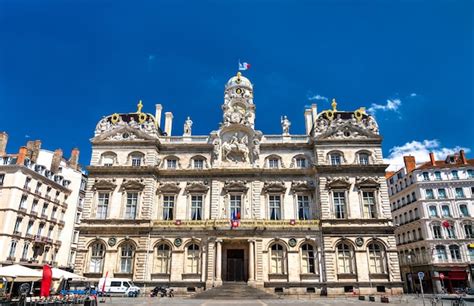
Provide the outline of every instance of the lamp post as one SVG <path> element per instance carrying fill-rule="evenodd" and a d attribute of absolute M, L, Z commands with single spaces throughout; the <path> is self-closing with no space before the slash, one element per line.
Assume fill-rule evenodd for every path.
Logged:
<path fill-rule="evenodd" d="M 413 279 L 413 272 L 412 270 L 413 260 L 415 256 L 415 254 L 413 250 L 411 250 L 409 254 L 407 256 L 409 262 L 410 276 L 410 289 L 411 293 L 413 293 L 415 292 L 414 288 Z"/>

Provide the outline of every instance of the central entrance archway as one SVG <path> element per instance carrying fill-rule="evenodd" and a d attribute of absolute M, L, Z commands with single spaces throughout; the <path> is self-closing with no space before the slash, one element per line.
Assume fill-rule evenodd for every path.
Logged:
<path fill-rule="evenodd" d="M 245 268 L 244 261 L 244 249 L 227 249 L 227 265 L 226 281 L 240 282 L 244 281 Z"/>

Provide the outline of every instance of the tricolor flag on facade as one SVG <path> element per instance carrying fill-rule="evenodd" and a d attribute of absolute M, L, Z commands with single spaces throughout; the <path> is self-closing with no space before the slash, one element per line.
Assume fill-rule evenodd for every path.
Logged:
<path fill-rule="evenodd" d="M 234 210 L 231 216 L 231 229 L 238 227 L 240 224 L 240 212 L 237 212 Z"/>
<path fill-rule="evenodd" d="M 241 63 L 239 59 L 239 69 L 240 71 L 244 71 L 249 69 L 251 65 L 248 63 L 247 62 Z"/>

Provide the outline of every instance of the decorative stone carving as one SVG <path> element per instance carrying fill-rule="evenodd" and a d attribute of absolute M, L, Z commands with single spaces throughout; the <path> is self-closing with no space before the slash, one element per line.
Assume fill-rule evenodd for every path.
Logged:
<path fill-rule="evenodd" d="M 92 190 L 96 191 L 97 190 L 113 190 L 118 186 L 109 180 L 97 180 L 92 187 Z"/>
<path fill-rule="evenodd" d="M 223 189 L 226 192 L 234 192 L 232 191 L 239 192 L 245 192 L 248 190 L 247 183 L 246 181 L 238 180 L 228 180 L 230 181 L 225 181 Z"/>
<path fill-rule="evenodd" d="M 291 190 L 294 192 L 303 192 L 310 191 L 315 189 L 314 182 L 312 181 L 292 181 Z"/>
<path fill-rule="evenodd" d="M 315 133 L 322 134 L 321 137 L 329 139 L 337 139 L 341 138 L 350 139 L 362 139 L 370 137 L 373 135 L 378 135 L 379 133 L 378 125 L 373 117 L 366 115 L 359 115 L 358 119 L 353 113 L 345 112 L 336 112 L 335 119 L 333 120 L 328 120 L 324 115 L 320 115 L 315 122 Z"/>
<path fill-rule="evenodd" d="M 183 136 L 191 136 L 192 130 L 193 121 L 191 120 L 189 116 L 188 116 L 186 120 L 185 119 L 184 128 Z"/>
<path fill-rule="evenodd" d="M 143 190 L 145 187 L 145 185 L 136 180 L 128 180 L 122 184 L 120 190 Z"/>
<path fill-rule="evenodd" d="M 285 185 L 283 181 L 269 181 L 264 183 L 264 186 L 262 190 L 266 193 L 271 192 L 284 192 L 286 189 Z"/>
<path fill-rule="evenodd" d="M 210 187 L 206 185 L 205 182 L 188 182 L 185 188 L 185 191 L 188 193 L 206 193 L 209 188 Z"/>
<path fill-rule="evenodd" d="M 128 127 L 132 128 L 132 130 L 138 130 L 156 138 L 158 135 L 158 130 L 156 126 L 156 123 L 152 115 L 143 113 L 132 113 L 128 114 L 114 114 L 110 116 L 102 118 L 98 123 L 95 130 L 94 137 L 99 136 L 119 128 Z M 126 137 L 122 137 L 118 134 L 113 135 L 106 138 L 106 140 L 131 140 L 135 139 L 133 133 L 129 133 L 130 138 Z"/>
<path fill-rule="evenodd" d="M 163 182 L 159 184 L 157 191 L 157 193 L 172 193 L 177 194 L 179 193 L 181 189 L 179 185 L 179 182 Z"/>
<path fill-rule="evenodd" d="M 230 139 L 222 144 L 222 160 L 233 161 L 235 162 L 240 160 L 238 158 L 236 155 L 240 155 L 241 161 L 246 162 L 249 160 L 249 156 L 248 139 L 247 135 L 243 136 L 239 138 L 237 131 Z"/>
<path fill-rule="evenodd" d="M 375 177 L 371 177 L 358 176 L 356 179 L 355 185 L 357 188 L 364 187 L 371 187 L 376 188 L 380 187 L 380 183 L 379 183 L 377 178 Z"/>
<path fill-rule="evenodd" d="M 281 118 L 282 134 L 285 135 L 289 135 L 289 129 L 291 125 L 291 123 L 288 119 L 286 115 Z"/>
<path fill-rule="evenodd" d="M 343 177 L 328 177 L 327 180 L 326 187 L 329 189 L 342 188 L 346 189 L 350 187 L 351 183 L 350 182 L 350 178 L 347 176 Z"/>

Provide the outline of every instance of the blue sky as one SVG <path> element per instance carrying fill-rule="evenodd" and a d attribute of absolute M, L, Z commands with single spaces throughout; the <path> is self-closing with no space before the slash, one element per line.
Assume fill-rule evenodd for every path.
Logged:
<path fill-rule="evenodd" d="M 330 108 L 328 100 L 336 97 L 340 110 L 353 110 L 363 105 L 374 111 L 384 137 L 383 148 L 387 161 L 397 165 L 400 155 L 412 153 L 421 158 L 430 150 L 439 156 L 460 148 L 472 149 L 474 141 L 472 118 L 474 112 L 473 93 L 473 1 L 376 1 L 262 1 L 103 1 L 97 0 L 65 1 L 0 1 L 0 129 L 8 132 L 10 136 L 8 151 L 15 151 L 28 140 L 42 139 L 44 148 L 53 149 L 60 147 L 68 154 L 73 146 L 81 149 L 81 164 L 88 164 L 90 159 L 90 140 L 97 122 L 102 116 L 117 112 L 135 112 L 138 99 L 143 99 L 144 111 L 154 112 L 154 104 L 159 103 L 174 114 L 173 135 L 180 135 L 185 117 L 189 115 L 194 122 L 192 134 L 206 134 L 217 128 L 222 116 L 221 108 L 225 81 L 236 73 L 238 60 L 249 62 L 252 66 L 245 74 L 255 86 L 256 128 L 267 134 L 281 133 L 280 116 L 286 114 L 292 123 L 291 134 L 304 134 L 304 107 L 316 101 L 320 110 Z"/>

